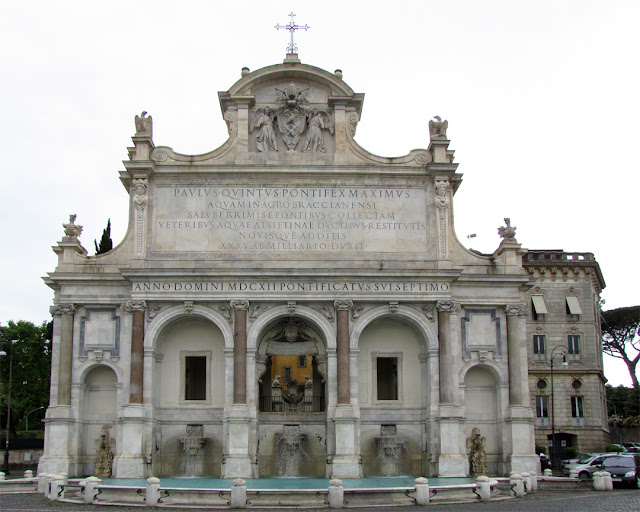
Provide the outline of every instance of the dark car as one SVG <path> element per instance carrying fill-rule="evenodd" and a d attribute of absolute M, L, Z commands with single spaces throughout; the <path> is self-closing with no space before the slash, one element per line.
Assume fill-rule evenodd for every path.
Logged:
<path fill-rule="evenodd" d="M 629 455 L 604 455 L 595 458 L 588 463 L 576 468 L 579 472 L 579 478 L 592 478 L 593 473 L 597 471 L 606 471 L 610 473 L 612 478 L 613 483 L 627 484 L 640 487 L 640 483 L 637 464 L 635 458 Z"/>

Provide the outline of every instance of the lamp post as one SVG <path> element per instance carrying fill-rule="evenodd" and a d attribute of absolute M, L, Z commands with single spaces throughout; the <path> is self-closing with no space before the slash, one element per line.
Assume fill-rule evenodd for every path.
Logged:
<path fill-rule="evenodd" d="M 45 408 L 46 407 L 42 406 L 28 412 L 25 416 L 25 427 L 27 432 L 29 431 L 28 424 L 28 417 L 31 413 Z"/>
<path fill-rule="evenodd" d="M 555 427 L 554 390 L 554 367 L 553 362 L 555 357 L 561 356 L 563 359 L 562 365 L 567 366 L 566 356 L 568 352 L 566 348 L 562 346 L 557 346 L 552 349 L 550 356 L 551 391 L 551 414 L 552 432 L 551 463 L 552 467 L 558 467 L 557 454 L 557 448 Z"/>

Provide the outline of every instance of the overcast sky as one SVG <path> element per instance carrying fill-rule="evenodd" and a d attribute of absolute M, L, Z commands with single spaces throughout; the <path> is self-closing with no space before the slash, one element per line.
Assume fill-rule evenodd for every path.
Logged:
<path fill-rule="evenodd" d="M 517 240 L 527 248 L 593 252 L 608 284 L 603 294 L 607 309 L 638 304 L 640 243 L 638 233 L 640 109 L 639 95 L 640 1 L 505 0 L 319 1 L 109 1 L 20 1 L 4 3 L 0 20 L 0 143 L 3 184 L 0 204 L 3 239 L 0 320 L 47 321 L 53 293 L 40 278 L 55 268 L 57 259 L 50 247 L 63 237 L 62 225 L 73 212 L 84 229 L 81 240 L 91 255 L 109 217 L 114 245 L 121 241 L 127 229 L 128 196 L 118 177 L 134 132 L 133 116 L 146 109 L 154 118 L 154 142 L 188 154 L 205 153 L 221 145 L 228 137 L 216 94 L 238 81 L 243 65 L 253 70 L 283 61 L 290 33 L 273 28 L 289 22 L 288 12 L 295 11 L 297 23 L 312 27 L 295 35 L 301 61 L 332 71 L 340 67 L 349 86 L 367 96 L 355 139 L 370 152 L 385 156 L 399 156 L 428 145 L 428 120 L 438 114 L 449 121 L 448 135 L 464 180 L 454 200 L 456 232 L 464 244 L 472 232 L 471 247 L 491 253 L 501 242 L 496 230 L 507 216 L 517 228 Z M 631 384 L 625 368 L 605 366 L 606 377 L 614 384 Z"/>

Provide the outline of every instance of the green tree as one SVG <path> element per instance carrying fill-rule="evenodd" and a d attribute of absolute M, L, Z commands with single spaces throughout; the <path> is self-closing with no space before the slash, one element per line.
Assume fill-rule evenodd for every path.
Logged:
<path fill-rule="evenodd" d="M 109 218 L 107 226 L 103 231 L 100 244 L 99 246 L 96 240 L 94 240 L 94 244 L 96 249 L 96 255 L 103 254 L 109 251 L 113 248 L 113 243 L 110 234 L 111 227 L 110 224 L 110 220 Z"/>
<path fill-rule="evenodd" d="M 633 388 L 627 387 L 621 385 L 616 387 L 610 385 L 606 385 L 606 390 L 608 413 L 609 417 L 616 416 L 621 419 L 640 416 L 640 391 Z"/>
<path fill-rule="evenodd" d="M 637 366 L 640 359 L 640 306 L 631 306 L 601 312 L 601 329 L 602 333 L 603 349 L 605 353 L 624 361 L 630 374 L 634 389 L 640 390 L 640 386 L 637 374 Z"/>
<path fill-rule="evenodd" d="M 40 430 L 44 427 L 39 420 L 44 416 L 44 409 L 38 412 L 38 408 L 47 406 L 49 402 L 51 357 L 52 322 L 45 322 L 39 326 L 27 321 L 10 322 L 5 326 L 0 326 L 0 347 L 7 355 L 1 358 L 0 363 L 1 367 L 0 382 L 2 401 L 2 413 L 3 419 L 2 428 L 6 427 L 7 402 L 9 387 L 9 368 L 11 364 L 11 404 L 10 429 L 13 433 L 25 428 L 25 417 L 29 412 L 34 411 L 29 417 L 29 430 Z"/>

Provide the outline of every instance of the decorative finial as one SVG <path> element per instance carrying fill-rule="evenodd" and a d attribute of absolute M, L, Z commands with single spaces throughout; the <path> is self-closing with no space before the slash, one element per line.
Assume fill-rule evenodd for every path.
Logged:
<path fill-rule="evenodd" d="M 291 16 L 291 21 L 286 25 L 282 25 L 278 24 L 273 28 L 280 29 L 285 29 L 290 31 L 290 42 L 287 47 L 287 53 L 292 54 L 297 54 L 297 44 L 294 43 L 294 32 L 297 30 L 303 29 L 306 31 L 311 27 L 305 24 L 304 26 L 295 24 L 294 19 L 296 15 L 292 12 L 287 16 Z"/>
<path fill-rule="evenodd" d="M 498 228 L 498 232 L 499 236 L 503 238 L 502 243 L 517 243 L 515 236 L 516 231 L 516 227 L 510 225 L 510 218 L 504 218 L 505 226 Z"/>
<path fill-rule="evenodd" d="M 147 134 L 152 138 L 152 117 L 150 116 L 147 117 L 147 112 L 143 110 L 140 116 L 136 115 L 135 118 L 135 122 L 136 134 L 139 135 L 143 134 Z"/>
<path fill-rule="evenodd" d="M 63 224 L 64 229 L 66 237 L 72 239 L 77 240 L 78 236 L 81 234 L 83 227 L 75 224 L 75 219 L 76 221 L 77 215 L 75 214 L 71 214 L 69 220 L 69 224 Z"/>
<path fill-rule="evenodd" d="M 448 126 L 448 120 L 442 121 L 441 116 L 434 116 L 435 121 L 433 120 L 429 121 L 429 131 L 431 139 L 446 139 L 447 135 L 446 133 Z"/>

